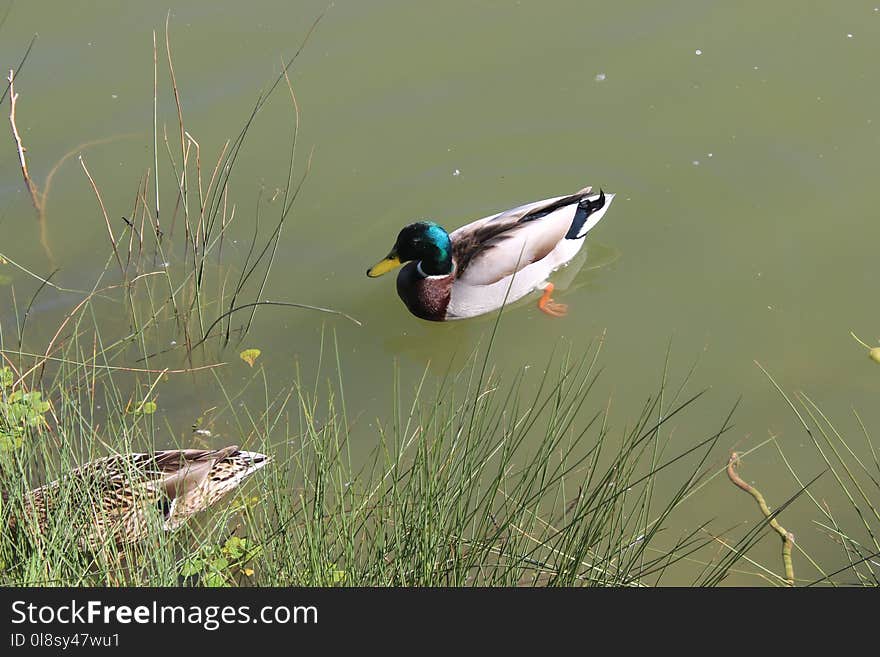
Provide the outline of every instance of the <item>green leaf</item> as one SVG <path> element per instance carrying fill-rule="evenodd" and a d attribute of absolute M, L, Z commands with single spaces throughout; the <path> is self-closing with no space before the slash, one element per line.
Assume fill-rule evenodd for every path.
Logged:
<path fill-rule="evenodd" d="M 219 572 L 213 571 L 207 574 L 205 578 L 205 584 L 209 587 L 228 587 L 229 583 L 223 574 Z"/>
<path fill-rule="evenodd" d="M 232 560 L 237 560 L 246 554 L 246 541 L 237 536 L 233 536 L 228 539 L 224 545 L 223 550 Z"/>
<path fill-rule="evenodd" d="M 24 444 L 20 434 L 6 433 L 0 430 L 0 452 L 9 451 L 19 448 Z"/>
<path fill-rule="evenodd" d="M 181 568 L 181 575 L 185 577 L 196 575 L 204 569 L 205 564 L 203 560 L 197 557 L 188 558 Z"/>
<path fill-rule="evenodd" d="M 156 402 L 152 401 L 143 402 L 138 405 L 133 412 L 134 415 L 149 415 L 153 414 L 157 410 L 157 406 Z"/>
<path fill-rule="evenodd" d="M 216 558 L 211 561 L 211 567 L 219 571 L 222 571 L 228 568 L 229 562 L 225 557 L 221 556 Z"/>

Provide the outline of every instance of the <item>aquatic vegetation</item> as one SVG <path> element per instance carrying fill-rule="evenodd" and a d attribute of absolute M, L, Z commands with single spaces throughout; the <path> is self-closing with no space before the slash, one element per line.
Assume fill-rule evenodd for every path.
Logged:
<path fill-rule="evenodd" d="M 181 576 L 188 577 L 198 576 L 200 581 L 210 587 L 226 587 L 231 586 L 236 582 L 239 575 L 250 578 L 254 576 L 254 570 L 247 565 L 251 562 L 260 558 L 262 554 L 262 547 L 254 544 L 248 539 L 232 535 L 221 545 L 204 545 L 194 554 L 186 558 L 181 567 L 180 572 Z"/>
<path fill-rule="evenodd" d="M 732 483 L 752 496 L 758 504 L 759 508 L 771 527 L 779 534 L 783 542 L 783 561 L 785 573 L 785 581 L 788 586 L 794 586 L 795 578 L 791 555 L 794 538 L 793 534 L 784 529 L 771 511 L 762 494 L 757 488 L 746 482 L 735 472 L 739 462 L 739 455 L 734 451 L 728 460 L 727 473 Z"/>
<path fill-rule="evenodd" d="M 761 370 L 789 408 L 818 457 L 822 469 L 809 480 L 794 467 L 783 446 L 776 439 L 772 441 L 787 471 L 799 485 L 805 499 L 815 510 L 817 517 L 810 522 L 829 541 L 839 546 L 842 556 L 841 562 L 832 565 L 818 562 L 798 544 L 793 545 L 816 573 L 815 579 L 803 579 L 796 583 L 813 585 L 822 583 L 873 586 L 880 586 L 880 508 L 876 497 L 880 490 L 880 460 L 873 436 L 857 409 L 851 409 L 855 424 L 853 433 L 844 429 L 839 421 L 833 421 L 812 398 L 803 392 L 787 393 L 768 371 L 758 364 Z M 811 493 L 810 484 L 820 477 L 829 481 L 821 497 Z M 774 517 L 785 507 L 787 503 L 774 512 Z"/>
<path fill-rule="evenodd" d="M 28 430 L 42 426 L 46 423 L 45 414 L 50 408 L 49 402 L 43 400 L 41 391 L 26 391 L 12 389 L 14 379 L 13 372 L 9 367 L 2 367 L 0 371 L 0 451 L 8 450 L 20 446 Z"/>

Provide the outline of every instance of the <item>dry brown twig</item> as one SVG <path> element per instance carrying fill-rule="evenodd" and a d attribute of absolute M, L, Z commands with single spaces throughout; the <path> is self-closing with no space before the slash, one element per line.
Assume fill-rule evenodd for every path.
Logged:
<path fill-rule="evenodd" d="M 49 245 L 46 218 L 47 201 L 53 178 L 59 169 L 67 159 L 88 147 L 111 142 L 121 138 L 132 137 L 133 133 L 112 136 L 84 142 L 66 153 L 54 164 L 47 175 L 43 189 L 41 191 L 30 175 L 25 154 L 27 150 L 23 143 L 16 121 L 16 105 L 20 95 L 14 89 L 15 71 L 11 68 L 7 78 L 10 94 L 10 111 L 9 118 L 25 185 L 30 195 L 33 205 L 37 212 L 40 226 L 40 240 L 47 258 L 54 265 L 56 261 Z"/>
<path fill-rule="evenodd" d="M 27 149 L 23 145 L 16 121 L 16 103 L 19 97 L 14 88 L 15 73 L 14 69 L 10 69 L 7 79 L 10 96 L 10 113 L 9 118 L 25 185 L 31 197 L 32 202 L 37 212 L 40 229 L 40 240 L 47 257 L 54 267 L 55 259 L 49 246 L 46 228 L 44 207 L 45 201 L 45 191 L 40 198 L 38 190 L 29 173 L 25 153 Z"/>
<path fill-rule="evenodd" d="M 19 158 L 19 160 L 25 184 L 30 194 L 33 205 L 38 212 L 42 213 L 42 206 L 35 186 L 31 179 L 29 174 L 25 155 L 26 149 L 23 144 L 16 122 L 16 105 L 19 95 L 15 90 L 14 85 L 15 74 L 13 69 L 10 69 L 7 79 L 9 83 L 10 99 L 10 111 L 9 118 Z"/>

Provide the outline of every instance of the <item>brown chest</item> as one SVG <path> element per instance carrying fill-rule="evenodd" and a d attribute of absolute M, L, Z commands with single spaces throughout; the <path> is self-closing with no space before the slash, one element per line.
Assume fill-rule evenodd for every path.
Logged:
<path fill-rule="evenodd" d="M 422 277 L 418 272 L 416 263 L 410 261 L 400 272 L 397 279 L 397 292 L 412 314 L 420 318 L 431 321 L 445 321 L 447 308 L 449 304 L 454 275 L 439 277 Z"/>

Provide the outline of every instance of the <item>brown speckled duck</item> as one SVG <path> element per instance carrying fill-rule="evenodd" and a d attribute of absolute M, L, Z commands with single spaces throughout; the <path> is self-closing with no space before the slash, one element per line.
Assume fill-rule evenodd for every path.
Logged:
<path fill-rule="evenodd" d="M 175 529 L 196 513 L 210 506 L 239 485 L 247 477 L 270 462 L 272 458 L 258 453 L 239 450 L 236 445 L 215 450 L 188 449 L 113 455 L 84 464 L 57 480 L 29 492 L 24 499 L 24 519 L 14 514 L 10 524 L 45 532 L 55 512 L 69 514 L 84 548 L 95 549 L 109 539 L 121 544 L 135 542 L 147 535 L 150 527 L 159 525 L 166 530 Z"/>
<path fill-rule="evenodd" d="M 405 263 L 397 278 L 398 294 L 412 314 L 425 320 L 442 321 L 474 317 L 497 309 L 537 290 L 544 291 L 537 305 L 545 313 L 558 317 L 566 315 L 567 307 L 551 298 L 554 287 L 547 279 L 552 272 L 568 263 L 583 247 L 585 235 L 604 217 L 614 195 L 602 193 L 593 196 L 589 187 L 571 195 L 546 199 L 527 204 L 471 222 L 450 233 L 432 221 L 421 221 L 407 225 L 400 232 L 389 255 L 367 271 L 369 277 L 378 277 Z"/>

